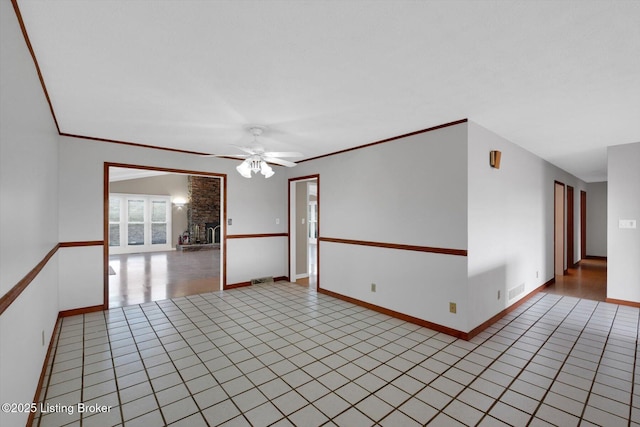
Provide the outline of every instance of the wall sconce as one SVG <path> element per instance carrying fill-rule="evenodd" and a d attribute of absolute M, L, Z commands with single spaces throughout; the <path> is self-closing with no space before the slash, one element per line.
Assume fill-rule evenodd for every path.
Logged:
<path fill-rule="evenodd" d="M 177 197 L 172 200 L 172 202 L 178 209 L 182 209 L 186 204 L 186 200 L 185 199 L 181 197 Z"/>
<path fill-rule="evenodd" d="M 490 166 L 493 168 L 499 169 L 500 168 L 501 156 L 501 152 L 496 150 L 492 150 L 494 151 L 490 151 Z"/>

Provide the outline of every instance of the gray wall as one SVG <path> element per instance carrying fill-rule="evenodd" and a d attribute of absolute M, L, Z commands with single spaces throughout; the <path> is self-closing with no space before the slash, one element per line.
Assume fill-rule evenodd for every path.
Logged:
<path fill-rule="evenodd" d="M 318 243 L 320 287 L 337 293 L 460 330 L 467 330 L 468 299 L 466 257 L 323 241 L 322 237 L 329 238 L 460 249 L 467 249 L 467 125 L 454 126 L 303 163 L 287 170 L 290 178 L 319 174 L 320 239 Z M 449 313 L 449 301 L 458 302 L 458 314 Z M 371 292 L 371 282 L 376 283 L 376 292 Z"/>
<path fill-rule="evenodd" d="M 156 195 L 164 195 L 171 196 L 172 200 L 178 196 L 187 201 L 187 181 L 188 175 L 174 174 L 164 175 L 110 182 L 110 192 L 115 193 L 141 194 Z M 178 235 L 187 230 L 187 206 L 179 208 L 172 204 L 172 247 L 175 247 L 178 242 Z"/>
<path fill-rule="evenodd" d="M 468 146 L 468 266 L 468 296 L 470 316 L 470 329 L 480 324 L 523 297 L 554 277 L 554 180 L 573 187 L 575 195 L 586 188 L 586 184 L 574 176 L 470 120 Z M 501 150 L 502 154 L 500 169 L 490 168 L 489 155 L 490 150 Z M 579 209 L 574 209 L 575 230 L 579 230 Z M 574 248 L 579 248 L 579 233 L 574 232 Z"/>
<path fill-rule="evenodd" d="M 586 256 L 607 257 L 607 182 L 587 183 L 587 201 L 586 242 Z"/>
<path fill-rule="evenodd" d="M 0 282 L 0 295 L 5 295 L 50 253 L 55 250 L 59 241 L 58 226 L 59 211 L 58 192 L 58 148 L 59 136 L 15 14 L 10 1 L 0 1 L 0 8 Z M 61 253 L 73 248 L 59 248 L 29 285 L 0 316 L 0 402 L 32 402 L 49 342 L 59 310 L 58 286 L 59 278 L 58 259 Z M 0 426 L 25 426 L 28 414 L 0 411 Z"/>
<path fill-rule="evenodd" d="M 634 302 L 640 302 L 640 230 L 639 226 L 640 216 L 640 143 L 608 147 L 608 257 L 607 280 L 607 297 L 611 298 Z M 636 220 L 636 229 L 619 228 L 619 220 Z"/>

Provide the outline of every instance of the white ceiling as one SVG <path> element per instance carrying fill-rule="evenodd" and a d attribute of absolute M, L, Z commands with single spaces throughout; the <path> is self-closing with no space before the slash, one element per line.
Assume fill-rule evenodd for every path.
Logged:
<path fill-rule="evenodd" d="M 462 119 L 470 119 L 589 182 L 606 180 L 606 146 L 640 142 L 640 1 L 397 1 L 246 1 L 17 0 L 62 132 L 205 153 L 236 153 L 229 144 L 247 144 L 252 140 L 244 128 L 249 124 L 269 125 L 264 142 L 271 151 L 299 151 L 309 158 Z"/>

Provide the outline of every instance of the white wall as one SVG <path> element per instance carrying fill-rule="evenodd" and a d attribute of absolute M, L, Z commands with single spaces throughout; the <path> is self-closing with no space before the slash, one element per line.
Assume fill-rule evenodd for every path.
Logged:
<path fill-rule="evenodd" d="M 631 144 L 608 147 L 608 248 L 607 283 L 607 297 L 632 302 L 640 302 L 640 227 L 640 163 L 640 143 Z M 636 229 L 619 229 L 619 220 L 636 219 Z"/>
<path fill-rule="evenodd" d="M 469 231 L 468 250 L 469 301 L 472 301 L 467 330 L 471 330 L 554 277 L 553 251 L 553 220 L 554 184 L 555 180 L 574 187 L 575 195 L 587 187 L 584 182 L 503 138 L 473 122 L 469 122 L 468 183 L 468 227 Z M 500 169 L 490 168 L 488 155 L 491 150 L 502 150 L 502 160 Z M 574 248 L 579 248 L 579 205 L 574 210 Z M 525 291 L 513 300 L 508 300 L 508 290 L 524 284 Z M 498 300 L 498 290 L 502 294 Z"/>
<path fill-rule="evenodd" d="M 247 179 L 240 176 L 235 169 L 239 162 L 227 159 L 205 158 L 194 155 L 79 139 L 64 137 L 60 141 L 60 241 L 87 241 L 103 239 L 103 162 L 112 162 L 204 172 L 213 172 L 227 174 L 227 218 L 233 219 L 233 224 L 227 227 L 227 234 L 258 234 L 286 232 L 286 220 L 276 224 L 275 218 L 286 219 L 286 188 L 284 168 L 274 168 L 276 174 L 267 180 L 260 175 Z M 229 243 L 227 250 L 227 284 L 249 281 L 257 275 L 264 276 L 286 275 L 283 268 L 287 254 L 281 254 L 281 243 L 275 238 L 243 239 L 241 244 Z M 73 282 L 67 281 L 60 284 L 61 294 L 77 294 L 74 305 L 81 307 L 96 305 L 96 298 L 102 298 L 102 253 L 88 248 L 74 248 L 86 253 L 84 274 L 79 274 Z M 263 251 L 270 254 L 268 260 L 260 263 L 260 271 L 248 271 L 243 265 L 255 264 L 254 255 L 245 248 L 253 243 Z M 65 266 L 61 265 L 61 276 L 70 276 Z M 99 269 L 101 274 L 91 273 Z"/>
<path fill-rule="evenodd" d="M 255 279 L 265 277 L 277 277 L 288 276 L 287 265 L 288 242 L 286 236 L 271 237 L 251 239 L 245 238 L 227 240 L 227 249 L 229 253 L 235 255 L 227 258 L 227 283 L 231 285 L 245 282 Z"/>
<path fill-rule="evenodd" d="M 57 176 L 58 136 L 31 57 L 29 53 L 10 2 L 1 0 L 0 5 L 0 165 L 0 295 L 4 295 L 41 261 L 58 243 Z M 58 256 L 54 255 L 27 288 L 0 317 L 0 402 L 31 402 L 35 393 L 41 369 L 58 312 Z M 25 426 L 28 414 L 0 413 L 0 426 Z M 43 332 L 46 338 L 43 346 L 42 339 Z"/>
<path fill-rule="evenodd" d="M 586 210 L 586 255 L 591 256 L 607 257 L 607 182 L 587 183 Z"/>
<path fill-rule="evenodd" d="M 466 123 L 303 163 L 290 170 L 289 176 L 293 178 L 319 173 L 320 237 L 457 249 L 467 249 L 467 211 Z M 463 331 L 467 326 L 466 257 L 334 243 L 319 241 L 319 279 L 321 288 Z M 452 315 L 448 310 L 450 301 L 458 303 L 458 315 Z M 375 293 L 370 291 L 372 282 L 378 286 Z"/>

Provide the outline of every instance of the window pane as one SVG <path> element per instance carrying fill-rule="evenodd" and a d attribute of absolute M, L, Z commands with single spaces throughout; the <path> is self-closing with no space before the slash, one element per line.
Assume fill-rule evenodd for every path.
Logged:
<path fill-rule="evenodd" d="M 111 198 L 109 204 L 109 221 L 112 222 L 119 222 L 120 220 L 120 199 Z"/>
<path fill-rule="evenodd" d="M 128 224 L 128 245 L 144 245 L 144 224 Z"/>
<path fill-rule="evenodd" d="M 110 224 L 109 227 L 109 246 L 120 246 L 120 225 L 118 224 Z"/>
<path fill-rule="evenodd" d="M 152 201 L 152 222 L 167 222 L 166 213 L 167 209 L 166 208 L 166 201 Z"/>
<path fill-rule="evenodd" d="M 152 244 L 167 244 L 167 228 L 166 224 L 152 224 Z"/>
<path fill-rule="evenodd" d="M 144 222 L 144 200 L 128 200 L 128 222 Z"/>

